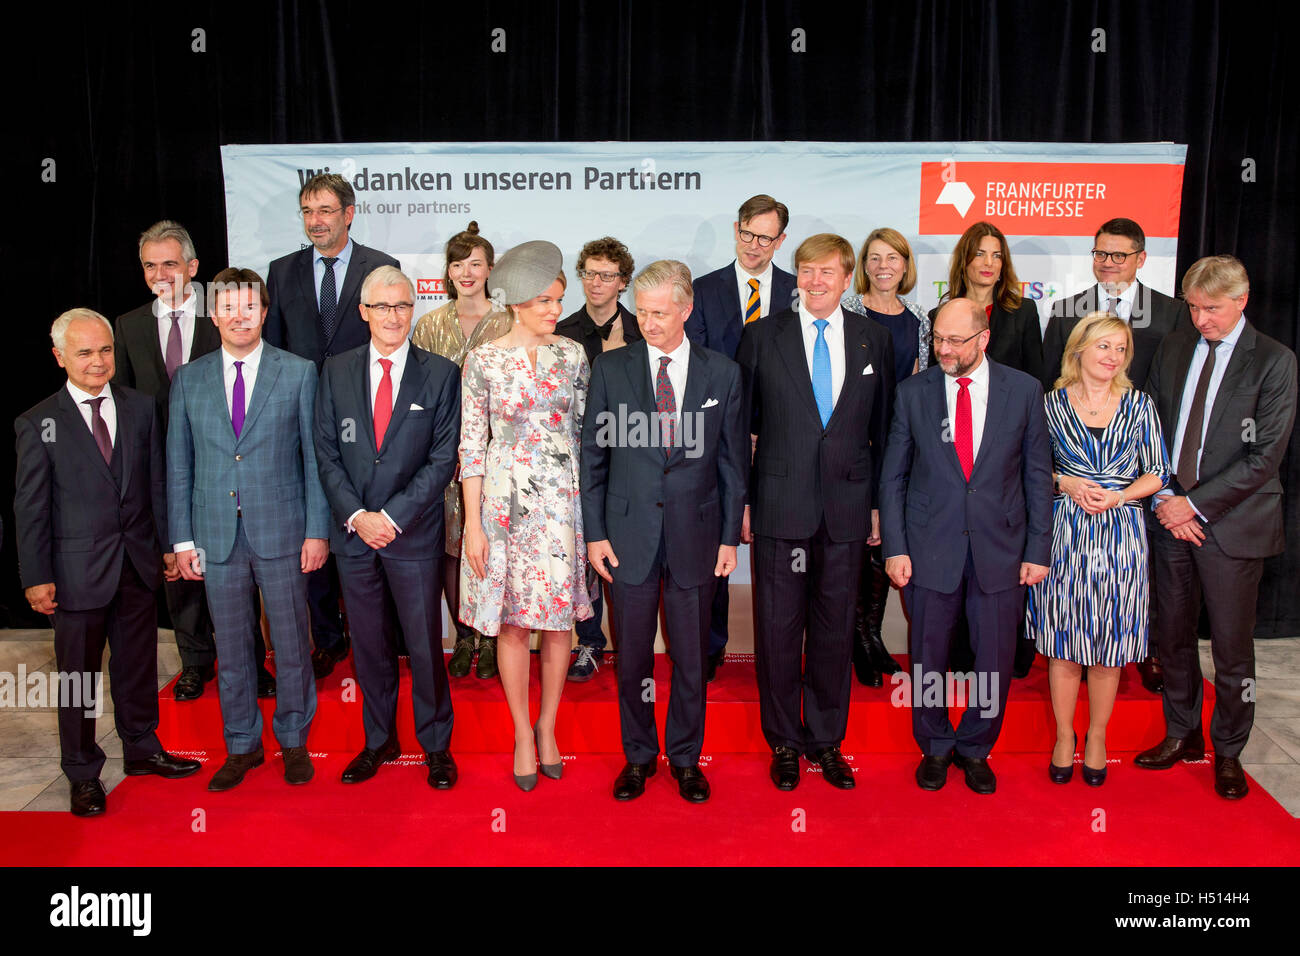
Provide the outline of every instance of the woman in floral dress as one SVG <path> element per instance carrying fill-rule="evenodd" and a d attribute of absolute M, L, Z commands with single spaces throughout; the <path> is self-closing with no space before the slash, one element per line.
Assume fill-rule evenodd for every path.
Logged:
<path fill-rule="evenodd" d="M 513 307 L 515 322 L 510 332 L 471 351 L 465 361 L 462 383 L 461 476 L 465 506 L 460 612 L 462 621 L 486 635 L 498 635 L 498 666 L 514 726 L 514 775 L 525 791 L 535 786 L 538 758 L 546 775 L 558 779 L 563 764 L 554 737 L 556 715 L 568 667 L 573 623 L 593 614 L 585 586 L 586 563 L 578 483 L 580 436 L 590 369 L 582 346 L 552 332 L 561 312 L 565 284 L 560 250 L 549 242 L 527 242 L 504 255 L 491 276 L 491 297 Z M 541 703 L 536 726 L 529 725 L 529 631 L 541 632 Z"/>

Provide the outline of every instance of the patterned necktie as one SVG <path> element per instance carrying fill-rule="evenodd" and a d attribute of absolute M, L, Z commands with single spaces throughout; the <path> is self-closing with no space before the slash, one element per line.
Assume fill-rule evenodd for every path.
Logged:
<path fill-rule="evenodd" d="M 92 412 L 92 431 L 94 439 L 106 463 L 111 464 L 112 450 L 112 440 L 106 422 L 101 415 L 101 406 L 106 396 L 101 396 L 96 398 L 85 400 L 84 404 L 90 405 Z"/>
<path fill-rule="evenodd" d="M 761 301 L 759 280 L 752 278 L 747 281 L 751 291 L 746 304 L 744 316 L 744 324 L 748 324 L 760 317 Z"/>
<path fill-rule="evenodd" d="M 964 476 L 969 482 L 973 469 L 973 431 L 971 401 L 969 390 L 972 379 L 967 377 L 957 378 L 959 391 L 956 402 L 954 437 L 955 447 Z"/>
<path fill-rule="evenodd" d="M 168 333 L 165 356 L 165 363 L 166 373 L 170 381 L 174 376 L 176 371 L 183 362 L 182 355 L 182 341 L 179 321 L 184 313 L 180 311 L 170 311 L 171 326 Z"/>
<path fill-rule="evenodd" d="M 374 403 L 373 417 L 374 431 L 377 450 L 381 449 L 388 425 L 391 419 L 393 404 L 391 369 L 393 364 L 390 359 L 380 358 L 379 362 L 382 367 L 382 378 L 377 390 Z"/>
<path fill-rule="evenodd" d="M 1119 316 L 1118 309 L 1118 304 L 1119 300 L 1118 297 L 1108 297 L 1107 302 L 1108 302 L 1106 310 L 1108 313 L 1117 317 Z"/>
<path fill-rule="evenodd" d="M 333 333 L 337 310 L 337 294 L 334 264 L 338 261 L 338 257 L 322 257 L 321 262 L 326 266 L 320 289 L 320 321 L 325 340 L 329 341 Z"/>
<path fill-rule="evenodd" d="M 675 443 L 676 421 L 676 409 L 675 394 L 666 369 L 672 358 L 666 356 L 661 356 L 659 360 L 660 364 L 656 378 L 656 389 L 655 394 L 656 408 L 660 416 L 661 430 L 665 455 L 670 456 Z"/>
<path fill-rule="evenodd" d="M 827 426 L 833 410 L 831 365 L 829 351 L 824 332 L 829 323 L 827 319 L 816 319 L 813 324 L 818 328 L 813 351 L 812 383 L 815 400 L 823 427 Z"/>
<path fill-rule="evenodd" d="M 236 373 L 232 389 L 231 414 L 232 425 L 235 437 L 239 438 L 244 424 L 246 411 L 245 404 L 245 384 L 242 375 L 242 361 L 235 361 L 234 365 Z"/>
<path fill-rule="evenodd" d="M 1199 459 L 1204 421 L 1206 399 L 1215 364 L 1216 350 L 1220 342 L 1206 340 L 1209 351 L 1196 386 L 1184 431 L 1178 462 L 1176 476 L 1184 492 L 1192 491 L 1198 483 Z"/>

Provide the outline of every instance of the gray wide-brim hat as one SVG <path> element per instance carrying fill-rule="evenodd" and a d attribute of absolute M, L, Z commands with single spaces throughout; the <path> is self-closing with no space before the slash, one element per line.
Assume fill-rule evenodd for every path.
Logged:
<path fill-rule="evenodd" d="M 563 268 L 563 255 L 559 247 L 549 241 L 535 240 L 518 244 L 505 253 L 492 269 L 487 283 L 489 298 L 507 305 L 515 305 L 529 301 L 544 292 L 559 276 Z"/>

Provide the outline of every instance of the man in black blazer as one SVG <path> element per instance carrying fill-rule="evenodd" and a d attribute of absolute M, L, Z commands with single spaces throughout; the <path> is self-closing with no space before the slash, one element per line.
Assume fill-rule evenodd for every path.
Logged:
<path fill-rule="evenodd" d="M 911 683 L 914 734 L 923 755 L 915 775 L 920 788 L 939 790 L 953 761 L 964 770 L 967 785 L 978 794 L 994 793 L 997 781 L 986 759 L 1000 732 L 1010 684 L 1018 627 L 1024 611 L 1025 589 L 1046 577 L 1050 565 L 1053 491 L 1051 454 L 1041 384 L 1034 376 L 992 361 L 984 353 L 990 336 L 986 311 L 972 300 L 959 298 L 943 304 L 936 316 L 932 334 L 938 364 L 899 383 L 882 475 L 881 523 L 887 574 L 904 593 L 912 624 Z M 976 664 L 969 705 L 955 731 L 949 720 L 946 694 L 950 646 L 959 615 L 965 610 Z"/>
<path fill-rule="evenodd" d="M 155 297 L 149 302 L 117 318 L 115 325 L 116 372 L 112 384 L 134 388 L 154 398 L 165 437 L 171 380 L 180 366 L 217 348 L 221 340 L 202 303 L 202 286 L 192 283 L 199 265 L 191 238 L 185 228 L 172 220 L 161 220 L 140 235 L 138 250 L 146 284 Z M 173 689 L 174 700 L 183 701 L 197 699 L 215 675 L 216 649 L 203 584 L 182 578 L 164 581 L 164 591 L 183 668 Z M 259 696 L 273 696 L 275 683 L 264 663 L 265 649 L 258 621 L 249 622 L 259 651 Z"/>
<path fill-rule="evenodd" d="M 695 280 L 693 311 L 686 325 L 686 335 L 692 342 L 732 358 L 736 357 L 743 328 L 760 318 L 785 312 L 795 303 L 795 277 L 773 264 L 773 258 L 785 240 L 785 230 L 789 220 L 788 208 L 770 196 L 761 193 L 742 203 L 734 226 L 736 257 L 733 263 Z M 713 603 L 707 680 L 712 681 L 717 667 L 723 662 L 728 636 L 729 599 L 727 580 L 718 581 Z"/>
<path fill-rule="evenodd" d="M 634 281 L 637 318 L 645 340 L 600 355 L 593 366 L 584 422 L 581 484 L 584 526 L 590 563 L 612 586 L 612 612 L 620 642 L 618 677 L 621 724 L 626 765 L 614 784 L 614 798 L 627 801 L 643 793 L 647 777 L 654 774 L 659 750 L 654 718 L 654 696 L 646 694 L 647 682 L 653 683 L 654 645 L 661 592 L 667 620 L 667 640 L 673 671 L 664 747 L 681 795 L 692 803 L 707 800 L 710 788 L 698 765 L 704 735 L 709 624 L 714 585 L 734 570 L 741 528 L 749 451 L 740 370 L 732 360 L 688 341 L 683 328 L 692 308 L 690 270 L 677 260 L 653 262 Z"/>
<path fill-rule="evenodd" d="M 62 769 L 71 783 L 70 811 L 83 817 L 105 812 L 106 794 L 99 777 L 106 756 L 96 742 L 94 714 L 102 713 L 100 670 L 105 643 L 112 649 L 109 664 L 116 726 L 128 775 L 188 776 L 200 769 L 197 761 L 176 759 L 164 751 L 158 738 L 156 589 L 165 572 L 169 579 L 177 574 L 175 556 L 161 544 L 166 540 L 165 470 L 162 435 L 152 399 L 133 390 L 108 385 L 114 374 L 113 328 L 104 317 L 88 309 L 73 309 L 57 318 L 51 329 L 55 357 L 68 374 L 67 385 L 16 419 L 17 472 L 14 502 L 20 573 L 32 609 L 53 616 L 59 689 L 57 700 Z"/>
<path fill-rule="evenodd" d="M 1155 623 L 1164 671 L 1165 740 L 1136 757 L 1138 767 L 1166 770 L 1181 759 L 1196 760 L 1205 754 L 1201 723 L 1202 679 L 1197 646 L 1198 594 L 1203 595 L 1209 616 L 1215 671 L 1216 702 L 1209 731 L 1215 752 L 1215 790 L 1226 799 L 1242 798 L 1248 790 L 1239 758 L 1253 725 L 1255 677 L 1253 643 L 1258 590 L 1264 559 L 1284 549 L 1282 491 L 1278 475 L 1294 423 L 1297 397 L 1297 362 L 1292 351 L 1256 330 L 1242 314 L 1250 291 L 1243 264 L 1229 255 L 1198 259 L 1181 283 L 1192 323 L 1168 336 L 1157 351 L 1146 387 L 1155 400 L 1176 475 L 1167 488 L 1156 495 L 1148 531 L 1155 562 Z"/>
<path fill-rule="evenodd" d="M 894 386 L 892 345 L 888 331 L 865 317 L 842 311 L 838 303 L 852 280 L 855 258 L 851 245 L 842 237 L 823 233 L 806 239 L 794 255 L 800 300 L 798 313 L 789 309 L 745 327 L 737 358 L 744 374 L 755 445 L 744 540 L 752 528 L 755 608 L 755 644 L 762 730 L 773 751 L 771 776 L 778 789 L 791 790 L 799 783 L 799 754 L 821 765 L 826 781 L 845 790 L 854 787 L 852 772 L 839 750 L 847 725 L 856 591 L 865 545 L 878 541 L 878 484 Z"/>
<path fill-rule="evenodd" d="M 322 173 L 307 180 L 299 191 L 300 214 L 311 246 L 282 257 L 270 263 L 267 286 L 271 301 L 263 335 L 265 342 L 314 361 L 319 372 L 325 359 L 366 344 L 371 336 L 359 312 L 361 283 L 370 272 L 383 265 L 401 268 L 397 259 L 350 240 L 349 231 L 355 210 L 355 193 L 346 179 L 338 174 Z M 313 671 L 318 679 L 328 675 L 336 663 L 348 654 L 339 611 L 339 582 L 333 554 L 322 568 L 309 577 L 309 601 L 314 649 L 312 656 Z"/>
<path fill-rule="evenodd" d="M 344 784 L 372 778 L 379 765 L 401 755 L 396 729 L 399 682 L 397 652 L 389 640 L 388 614 L 395 606 L 409 652 L 416 736 L 426 753 L 429 785 L 448 790 L 458 774 L 450 750 L 453 713 L 442 650 L 440 596 L 444 529 L 443 496 L 455 468 L 460 428 L 460 375 L 456 364 L 414 346 L 408 341 L 415 300 L 414 284 L 399 269 L 384 265 L 370 274 L 361 287 L 361 314 L 371 331 L 371 343 L 326 360 L 316 395 L 315 441 L 318 472 L 332 512 L 330 546 L 337 559 L 353 638 L 354 661 L 363 697 L 364 748 L 342 773 Z"/>

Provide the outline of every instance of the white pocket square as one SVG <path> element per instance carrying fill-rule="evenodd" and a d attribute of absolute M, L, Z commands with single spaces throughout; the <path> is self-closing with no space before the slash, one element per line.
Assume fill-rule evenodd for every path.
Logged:
<path fill-rule="evenodd" d="M 863 369 L 862 375 L 874 374 L 873 365 L 869 364 Z"/>
<path fill-rule="evenodd" d="M 420 405 L 416 403 L 412 403 L 410 406 L 409 411 L 420 411 L 424 410 Z"/>
<path fill-rule="evenodd" d="M 716 406 L 719 404 L 717 398 L 709 398 L 702 406 L 702 408 L 707 408 Z"/>

